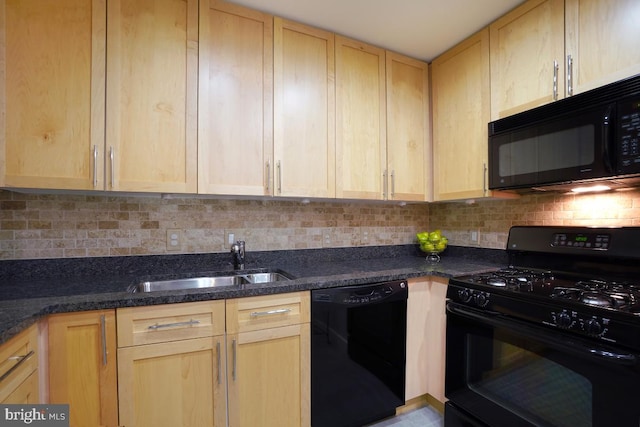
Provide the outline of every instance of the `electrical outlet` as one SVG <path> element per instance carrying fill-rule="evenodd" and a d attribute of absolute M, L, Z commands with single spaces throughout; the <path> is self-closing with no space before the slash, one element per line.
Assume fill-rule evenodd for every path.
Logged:
<path fill-rule="evenodd" d="M 478 245 L 479 243 L 479 231 L 475 230 L 471 230 L 473 231 L 470 231 L 470 243 Z"/>
<path fill-rule="evenodd" d="M 182 246 L 182 230 L 178 229 L 167 229 L 166 240 L 167 250 L 170 251 L 180 250 Z"/>
<path fill-rule="evenodd" d="M 360 229 L 360 245 L 365 246 L 369 244 L 369 232 L 368 230 Z"/>
<path fill-rule="evenodd" d="M 332 243 L 331 229 L 327 229 L 325 230 L 323 230 L 323 239 L 322 246 L 325 247 L 331 247 Z"/>

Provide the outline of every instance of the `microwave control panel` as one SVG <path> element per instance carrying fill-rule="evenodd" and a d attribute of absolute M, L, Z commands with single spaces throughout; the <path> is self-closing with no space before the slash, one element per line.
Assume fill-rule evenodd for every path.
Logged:
<path fill-rule="evenodd" d="M 619 152 L 619 166 L 622 172 L 631 172 L 640 167 L 640 98 L 634 98 L 634 99 L 621 102 L 618 105 L 618 120 L 619 144 L 618 148 Z"/>

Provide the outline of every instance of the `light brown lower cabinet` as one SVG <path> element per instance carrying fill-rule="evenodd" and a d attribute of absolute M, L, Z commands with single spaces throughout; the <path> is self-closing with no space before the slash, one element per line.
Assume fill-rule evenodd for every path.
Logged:
<path fill-rule="evenodd" d="M 225 301 L 221 300 L 118 309 L 118 384 L 120 425 L 128 427 L 223 427 L 226 423 L 226 412 L 224 362 Z"/>
<path fill-rule="evenodd" d="M 408 279 L 409 293 L 407 309 L 406 381 L 405 394 L 406 401 L 426 395 L 428 400 L 437 407 L 445 402 L 444 387 L 445 354 L 446 332 L 446 316 L 445 307 L 448 279 L 440 277 L 431 276 Z"/>
<path fill-rule="evenodd" d="M 221 375 L 223 354 L 221 347 L 224 343 L 223 336 L 217 336 L 129 347 L 119 349 L 119 373 L 120 419 L 123 426 L 151 427 L 208 426 L 224 426 L 226 416 L 224 394 L 224 379 Z"/>
<path fill-rule="evenodd" d="M 0 404 L 32 404 L 39 403 L 38 360 L 38 330 L 37 325 L 33 325 L 5 343 L 0 348 Z"/>
<path fill-rule="evenodd" d="M 310 427 L 310 292 L 300 292 L 227 300 L 227 330 L 228 373 L 229 427 Z"/>
<path fill-rule="evenodd" d="M 49 402 L 56 404 L 69 404 L 70 418 L 70 427 L 118 426 L 118 410 L 117 385 L 115 309 L 50 315 L 48 319 L 48 352 Z"/>
<path fill-rule="evenodd" d="M 118 309 L 118 384 L 120 424 L 127 427 L 221 427 L 227 424 L 231 427 L 248 426 L 308 427 L 310 423 L 310 369 L 309 292 L 301 292 L 234 299 Z"/>

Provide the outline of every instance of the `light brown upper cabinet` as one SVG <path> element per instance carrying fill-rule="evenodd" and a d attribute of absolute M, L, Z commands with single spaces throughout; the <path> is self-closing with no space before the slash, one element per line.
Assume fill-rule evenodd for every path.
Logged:
<path fill-rule="evenodd" d="M 640 3 L 633 0 L 530 0 L 490 25 L 491 67 L 491 119 L 495 120 L 570 96 L 640 73 L 640 50 L 636 47 L 640 36 Z"/>
<path fill-rule="evenodd" d="M 572 86 L 567 88 L 567 95 L 576 94 L 640 73 L 640 51 L 638 44 L 640 37 L 640 3 L 636 0 L 566 0 L 565 6 L 566 34 L 566 51 L 571 63 L 568 73 Z"/>
<path fill-rule="evenodd" d="M 8 187 L 189 193 L 197 190 L 196 140 L 198 8 L 197 0 L 116 0 L 4 1 L 0 3 L 0 31 L 7 42 L 0 55 L 6 67 L 5 78 L 0 78 L 6 90 L 2 104 L 4 123 L 0 123 L 3 166 L 0 185 Z"/>
<path fill-rule="evenodd" d="M 487 125 L 490 116 L 489 61 L 489 29 L 484 29 L 435 59 L 432 64 L 433 122 L 434 190 L 434 201 L 476 198 L 490 196 L 487 190 L 488 132 Z"/>
<path fill-rule="evenodd" d="M 336 194 L 338 198 L 368 199 L 379 200 L 384 199 L 386 184 L 384 178 L 387 167 L 385 50 L 340 36 L 336 36 Z"/>
<path fill-rule="evenodd" d="M 274 194 L 278 196 L 292 196 L 330 198 L 335 196 L 335 97 L 334 34 L 275 17 L 274 25 Z"/>
<path fill-rule="evenodd" d="M 490 25 L 491 100 L 491 119 L 496 120 L 564 97 L 565 72 L 564 61 L 564 0 L 530 0 L 499 19 Z"/>
<path fill-rule="evenodd" d="M 387 51 L 386 56 L 387 119 L 387 200 L 416 201 L 429 200 L 431 195 L 430 179 L 431 173 L 429 114 L 429 73 L 428 64 L 411 58 Z"/>
<path fill-rule="evenodd" d="M 267 195 L 273 194 L 272 176 L 273 164 L 273 16 L 218 0 L 201 0 L 200 11 L 199 102 L 198 192 L 210 194 Z"/>
<path fill-rule="evenodd" d="M 12 1 L 0 0 L 0 42 L 0 93 L 0 185 L 8 187 L 72 189 L 104 189 L 105 36 L 106 28 L 106 6 L 104 0 L 59 0 L 53 1 L 31 0 Z"/>
<path fill-rule="evenodd" d="M 197 120 L 198 0 L 109 0 L 107 15 L 107 92 L 106 129 L 107 179 L 106 188 L 110 190 L 191 193 L 197 191 Z"/>

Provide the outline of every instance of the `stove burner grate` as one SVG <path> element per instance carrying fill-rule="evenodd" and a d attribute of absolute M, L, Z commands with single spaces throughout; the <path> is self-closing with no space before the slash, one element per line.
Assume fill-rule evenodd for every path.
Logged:
<path fill-rule="evenodd" d="M 592 306 L 628 311 L 635 313 L 640 312 L 640 287 L 635 284 L 601 281 L 603 280 L 590 280 L 586 281 L 579 281 L 569 287 L 558 287 L 554 288 L 551 294 L 551 298 L 574 300 Z"/>

